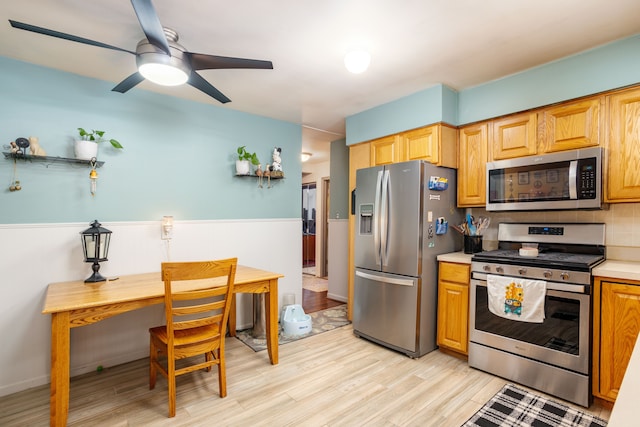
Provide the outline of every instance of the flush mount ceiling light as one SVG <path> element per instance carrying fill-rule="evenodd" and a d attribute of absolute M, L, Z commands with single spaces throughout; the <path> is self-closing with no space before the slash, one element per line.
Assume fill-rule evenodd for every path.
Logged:
<path fill-rule="evenodd" d="M 345 56 L 344 60 L 345 66 L 350 73 L 359 74 L 367 70 L 370 63 L 371 58 L 369 53 L 365 50 L 361 49 L 356 49 L 348 52 Z"/>
<path fill-rule="evenodd" d="M 312 155 L 312 153 L 304 152 L 302 152 L 301 155 L 301 161 L 304 162 L 308 161 Z"/>
<path fill-rule="evenodd" d="M 181 85 L 187 82 L 191 71 L 188 63 L 185 61 L 184 54 L 185 49 L 177 43 L 178 35 L 175 31 L 167 28 L 163 28 L 171 52 L 171 56 L 167 55 L 164 51 L 152 44 L 146 39 L 141 40 L 138 44 L 136 50 L 136 59 L 139 73 L 146 79 L 154 83 L 165 86 L 176 86 Z"/>

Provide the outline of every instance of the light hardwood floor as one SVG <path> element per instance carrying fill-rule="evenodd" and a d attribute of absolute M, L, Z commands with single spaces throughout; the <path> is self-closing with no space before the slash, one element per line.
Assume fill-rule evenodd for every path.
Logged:
<path fill-rule="evenodd" d="M 269 364 L 266 351 L 256 353 L 235 338 L 227 338 L 227 398 L 218 398 L 217 373 L 196 372 L 179 378 L 177 388 L 177 413 L 175 418 L 167 419 L 167 402 L 166 381 L 160 377 L 154 390 L 148 390 L 148 360 L 144 359 L 74 378 L 71 382 L 69 426 L 365 426 L 460 426 L 504 385 L 507 381 L 468 367 L 465 361 L 436 350 L 416 360 L 353 336 L 352 326 L 344 327 L 280 346 L 280 363 L 274 366 Z M 0 398 L 0 426 L 48 426 L 49 396 L 48 385 Z M 609 419 L 610 411 L 593 404 L 588 412 Z"/>

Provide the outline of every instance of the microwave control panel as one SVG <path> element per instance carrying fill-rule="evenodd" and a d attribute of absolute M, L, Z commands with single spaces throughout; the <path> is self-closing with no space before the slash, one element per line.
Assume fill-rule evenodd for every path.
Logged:
<path fill-rule="evenodd" d="M 578 165 L 578 199 L 596 199 L 596 187 L 597 183 L 596 174 L 596 158 L 580 159 Z"/>

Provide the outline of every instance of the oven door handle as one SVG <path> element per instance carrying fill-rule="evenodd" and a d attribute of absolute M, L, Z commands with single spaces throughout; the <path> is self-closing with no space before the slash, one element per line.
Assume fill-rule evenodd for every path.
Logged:
<path fill-rule="evenodd" d="M 569 284 L 557 282 L 547 281 L 546 284 L 546 290 L 554 290 L 568 292 L 585 294 L 589 294 L 589 287 L 583 285 L 573 284 Z M 486 287 L 487 274 L 478 272 L 472 272 L 472 281 L 478 286 L 482 286 Z M 535 279 L 526 279 L 529 280 L 537 280 Z M 505 276 L 508 277 L 514 277 L 512 276 Z M 516 276 L 514 279 L 518 279 Z"/>

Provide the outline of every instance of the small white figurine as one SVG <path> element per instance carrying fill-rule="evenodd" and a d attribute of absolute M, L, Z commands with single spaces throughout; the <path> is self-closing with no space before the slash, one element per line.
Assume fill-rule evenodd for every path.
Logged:
<path fill-rule="evenodd" d="M 31 155 L 38 156 L 46 156 L 47 154 L 45 150 L 39 145 L 39 140 L 37 137 L 31 136 L 29 137 L 30 147 L 30 151 Z"/>
<path fill-rule="evenodd" d="M 272 155 L 273 161 L 272 165 L 273 169 L 271 170 L 276 171 L 282 171 L 281 158 L 281 148 L 277 147 L 275 147 Z"/>

